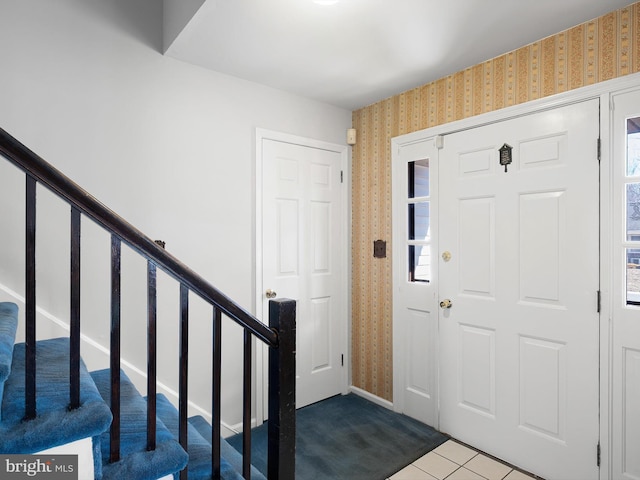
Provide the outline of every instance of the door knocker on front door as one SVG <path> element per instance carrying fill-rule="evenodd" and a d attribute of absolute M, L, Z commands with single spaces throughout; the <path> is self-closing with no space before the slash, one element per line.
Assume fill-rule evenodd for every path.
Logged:
<path fill-rule="evenodd" d="M 502 164 L 505 168 L 505 173 L 507 173 L 507 166 L 512 163 L 512 147 L 505 143 L 499 150 L 499 161 L 501 166 Z"/>

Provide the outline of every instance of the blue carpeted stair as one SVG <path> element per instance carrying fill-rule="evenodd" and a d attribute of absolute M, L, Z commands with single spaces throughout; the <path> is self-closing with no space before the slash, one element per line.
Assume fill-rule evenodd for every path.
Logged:
<path fill-rule="evenodd" d="M 235 472 L 242 472 L 242 455 L 223 438 L 221 438 L 221 445 L 220 449 L 221 457 L 225 459 Z M 194 416 L 189 419 L 189 424 L 196 429 L 209 444 L 212 442 L 212 426 L 201 416 Z M 251 469 L 251 480 L 266 480 L 266 477 L 257 469 L 252 464 Z"/>
<path fill-rule="evenodd" d="M 211 428 L 201 416 L 192 418 L 188 427 L 188 455 L 177 442 L 178 412 L 163 395 L 157 395 L 157 448 L 153 451 L 147 451 L 146 426 L 146 402 L 123 372 L 121 372 L 121 434 L 120 441 L 121 461 L 109 463 L 109 429 L 112 419 L 109 403 L 110 393 L 110 371 L 104 370 L 89 373 L 82 361 L 80 375 L 81 407 L 69 411 L 69 340 L 65 338 L 38 341 L 36 350 L 37 418 L 24 422 L 25 344 L 15 343 L 18 320 L 18 307 L 12 303 L 0 302 L 0 453 L 34 453 L 85 438 L 93 439 L 95 479 L 150 480 L 173 474 L 177 480 L 179 471 L 188 464 L 188 478 L 194 480 L 211 478 Z M 241 479 L 241 456 L 222 439 L 221 477 L 226 480 Z M 265 479 L 257 470 L 252 469 L 254 479 Z"/>
<path fill-rule="evenodd" d="M 197 416 L 189 419 L 188 430 L 188 442 L 189 460 L 188 467 L 189 479 L 211 479 L 212 466 L 211 461 L 211 426 L 203 417 Z M 221 478 L 225 480 L 242 480 L 240 473 L 242 469 L 242 456 L 221 437 Z M 178 439 L 178 412 L 164 395 L 157 394 L 157 415 L 174 435 Z M 251 478 L 255 480 L 265 479 L 263 475 L 253 468 Z"/>
<path fill-rule="evenodd" d="M 18 308 L 15 304 L 9 303 L 0 303 L 0 422 L 2 418 L 2 401 L 5 383 L 10 374 L 13 355 L 14 344 L 16 335 L 18 319 Z"/>
<path fill-rule="evenodd" d="M 81 391 L 81 407 L 69 411 L 69 341 L 65 338 L 46 340 L 37 343 L 36 370 L 36 388 L 38 393 L 36 407 L 38 417 L 29 421 L 22 421 L 25 414 L 25 392 L 24 388 L 25 370 L 25 347 L 24 343 L 14 344 L 18 320 L 18 307 L 11 303 L 0 303 L 0 453 L 35 453 L 59 445 L 90 437 L 94 439 L 94 451 L 99 447 L 99 436 L 111 423 L 111 412 L 100 396 L 84 364 L 81 363 L 80 379 Z M 100 473 L 100 464 L 95 462 L 96 473 Z"/>
<path fill-rule="evenodd" d="M 152 451 L 147 451 L 147 438 L 146 429 L 147 425 L 146 402 L 125 374 L 121 371 L 120 398 L 121 403 L 120 442 L 121 461 L 109 463 L 110 440 L 108 430 L 101 435 L 102 458 L 104 479 L 133 479 L 140 480 L 145 479 L 153 480 L 179 471 L 187 464 L 188 456 L 161 421 L 157 421 L 157 448 Z M 110 371 L 106 369 L 90 373 L 105 402 L 110 402 Z"/>

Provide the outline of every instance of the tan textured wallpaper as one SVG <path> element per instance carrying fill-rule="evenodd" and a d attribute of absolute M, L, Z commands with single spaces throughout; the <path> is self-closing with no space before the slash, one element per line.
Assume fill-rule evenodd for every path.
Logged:
<path fill-rule="evenodd" d="M 387 252 L 391 252 L 391 163 L 390 142 L 392 137 L 510 106 L 640 71 L 640 2 L 438 80 L 353 112 L 353 127 L 357 129 L 358 141 L 353 150 L 352 252 L 353 256 L 352 313 L 352 361 L 353 385 L 392 402 L 392 272 L 390 255 L 384 259 L 373 258 L 373 242 L 379 238 L 387 241 Z"/>

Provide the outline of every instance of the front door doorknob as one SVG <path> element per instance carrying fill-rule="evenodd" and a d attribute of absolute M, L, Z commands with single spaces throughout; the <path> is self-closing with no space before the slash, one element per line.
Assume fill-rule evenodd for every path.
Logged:
<path fill-rule="evenodd" d="M 444 300 L 440 302 L 440 307 L 443 309 L 449 309 L 452 307 L 452 303 L 450 299 L 444 299 Z"/>

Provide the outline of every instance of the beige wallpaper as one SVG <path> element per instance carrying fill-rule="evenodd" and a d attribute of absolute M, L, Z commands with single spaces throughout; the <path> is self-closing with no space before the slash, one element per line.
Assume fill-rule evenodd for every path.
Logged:
<path fill-rule="evenodd" d="M 353 256 L 352 311 L 352 361 L 353 385 L 392 402 L 392 273 L 390 256 L 384 259 L 373 258 L 373 240 L 382 239 L 388 241 L 387 252 L 391 252 L 391 165 L 390 142 L 392 137 L 536 99 L 640 71 L 640 2 L 627 7 L 430 83 L 353 112 L 353 127 L 357 129 L 358 141 L 353 150 L 352 252 Z"/>

